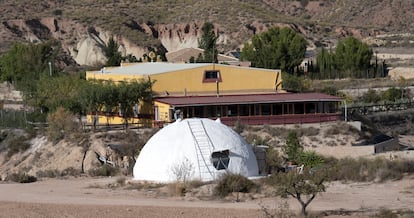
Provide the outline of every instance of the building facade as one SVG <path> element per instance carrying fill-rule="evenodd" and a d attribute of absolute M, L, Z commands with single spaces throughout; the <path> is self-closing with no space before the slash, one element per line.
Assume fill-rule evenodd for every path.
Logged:
<path fill-rule="evenodd" d="M 172 122 L 179 118 L 203 117 L 212 118 L 220 117 L 223 123 L 233 126 L 237 121 L 246 124 L 275 124 L 321 122 L 339 119 L 338 103 L 342 100 L 334 96 L 318 93 L 306 93 L 302 94 L 288 93 L 282 89 L 282 79 L 280 70 L 274 70 L 217 64 L 177 64 L 156 62 L 158 63 L 143 63 L 124 65 L 117 67 L 103 69 L 99 71 L 89 71 L 85 74 L 87 79 L 122 81 L 126 81 L 134 79 L 147 79 L 154 82 L 152 89 L 154 94 L 153 102 L 149 103 L 137 102 L 137 112 L 136 117 L 130 119 L 132 123 L 149 122 L 159 126 Z M 122 120 L 113 115 L 109 118 L 103 113 L 99 118 L 99 122 L 122 123 Z"/>

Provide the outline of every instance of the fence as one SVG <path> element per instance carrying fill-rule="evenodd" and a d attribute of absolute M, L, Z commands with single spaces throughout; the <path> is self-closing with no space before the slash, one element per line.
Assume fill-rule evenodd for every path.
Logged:
<path fill-rule="evenodd" d="M 6 110 L 0 110 L 0 126 L 4 128 L 25 128 L 26 126 L 26 120 L 24 111 Z"/>

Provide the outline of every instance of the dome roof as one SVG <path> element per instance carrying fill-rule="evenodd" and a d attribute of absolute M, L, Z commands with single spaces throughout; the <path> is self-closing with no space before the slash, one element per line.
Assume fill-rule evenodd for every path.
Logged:
<path fill-rule="evenodd" d="M 237 133 L 227 126 L 221 123 L 219 119 L 215 121 L 204 118 L 190 118 L 192 119 L 179 120 L 163 128 L 152 137 L 150 139 L 142 149 L 133 169 L 134 179 L 161 182 L 168 182 L 186 179 L 188 180 L 197 179 L 204 181 L 214 180 L 221 174 L 228 172 L 238 174 L 249 177 L 258 175 L 258 168 L 256 158 L 250 145 Z"/>

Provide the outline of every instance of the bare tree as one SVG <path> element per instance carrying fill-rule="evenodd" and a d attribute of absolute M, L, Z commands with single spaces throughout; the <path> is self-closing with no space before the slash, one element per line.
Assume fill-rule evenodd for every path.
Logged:
<path fill-rule="evenodd" d="M 185 159 L 181 162 L 179 162 L 171 167 L 171 171 L 175 178 L 175 180 L 181 182 L 186 183 L 194 174 L 194 170 L 193 163 L 187 158 L 183 158 Z"/>

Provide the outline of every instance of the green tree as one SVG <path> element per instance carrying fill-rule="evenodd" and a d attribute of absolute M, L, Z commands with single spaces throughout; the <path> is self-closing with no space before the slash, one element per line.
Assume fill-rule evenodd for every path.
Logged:
<path fill-rule="evenodd" d="M 14 84 L 16 88 L 24 93 L 27 97 L 35 97 L 36 86 L 38 81 L 42 75 L 49 75 L 49 62 L 53 63 L 59 52 L 58 45 L 56 42 L 49 41 L 44 43 L 34 44 L 30 44 L 16 43 L 4 54 L 0 58 L 0 64 L 1 72 L 0 79 Z"/>
<path fill-rule="evenodd" d="M 282 77 L 282 87 L 286 90 L 294 92 L 304 92 L 310 90 L 311 84 L 309 79 L 306 79 L 302 76 L 297 76 L 289 74 L 283 74 Z"/>
<path fill-rule="evenodd" d="M 367 72 L 370 67 L 370 63 L 372 58 L 373 52 L 368 46 L 368 45 L 353 37 L 348 37 L 338 42 L 335 52 L 335 58 L 338 69 L 344 73 L 346 77 L 360 78 L 367 77 L 365 72 Z"/>
<path fill-rule="evenodd" d="M 381 74 L 377 73 L 378 70 L 377 63 L 372 67 L 375 69 L 372 69 L 371 62 L 373 51 L 368 46 L 368 45 L 353 37 L 348 37 L 340 41 L 339 41 L 335 50 L 329 50 L 322 48 L 317 57 L 317 64 L 318 74 L 312 78 L 326 79 L 341 78 L 347 77 L 356 78 L 367 78 L 372 77 L 381 76 Z M 372 75 L 368 74 L 372 71 Z"/>
<path fill-rule="evenodd" d="M 104 104 L 104 99 L 105 97 L 103 92 L 104 88 L 104 86 L 103 81 L 99 80 L 89 80 L 82 84 L 78 99 L 83 108 L 85 108 L 86 112 L 91 114 L 93 116 L 92 120 L 93 124 L 93 128 L 96 129 L 96 127 L 98 120 L 98 115 L 101 110 L 102 112 L 102 109 L 105 103 Z"/>
<path fill-rule="evenodd" d="M 119 46 L 117 42 L 115 41 L 113 37 L 110 37 L 110 38 L 107 45 L 104 50 L 105 55 L 107 58 L 106 66 L 119 66 L 122 60 L 122 56 L 120 52 L 118 50 Z"/>
<path fill-rule="evenodd" d="M 317 69 L 319 70 L 319 74 L 316 78 L 323 79 L 331 79 L 336 77 L 340 77 L 341 76 L 335 72 L 337 72 L 337 68 L 335 60 L 335 56 L 334 52 L 331 51 L 333 50 L 328 50 L 324 48 L 323 47 L 319 53 L 318 52 L 317 59 Z"/>
<path fill-rule="evenodd" d="M 135 104 L 137 104 L 141 101 L 147 102 L 151 100 L 152 96 L 152 89 L 151 89 L 153 82 L 146 80 L 134 80 L 126 82 L 120 82 L 118 85 L 118 100 L 120 104 L 121 113 L 124 120 L 125 127 L 128 128 L 128 119 L 134 115 L 134 108 Z"/>
<path fill-rule="evenodd" d="M 285 155 L 285 159 L 289 161 L 293 161 L 298 162 L 299 158 L 303 151 L 303 146 L 300 144 L 296 131 L 290 131 L 288 134 L 285 145 L 282 147 L 282 151 L 283 151 Z"/>
<path fill-rule="evenodd" d="M 80 113 L 78 97 L 81 84 L 82 84 L 83 80 L 79 79 L 76 75 L 70 75 L 64 74 L 52 77 L 43 75 L 37 84 L 36 93 L 37 99 L 33 104 L 39 107 L 43 108 L 47 111 L 55 111 L 58 107 L 62 107 L 74 113 L 78 114 Z"/>
<path fill-rule="evenodd" d="M 102 98 L 105 110 L 107 121 L 107 125 L 109 125 L 109 117 L 114 111 L 114 109 L 118 107 L 119 101 L 119 87 L 111 80 L 104 82 L 102 92 Z"/>
<path fill-rule="evenodd" d="M 306 49 L 306 41 L 304 37 L 289 28 L 271 28 L 266 32 L 253 36 L 251 43 L 245 43 L 241 55 L 241 59 L 251 61 L 252 66 L 256 67 L 272 69 L 281 69 L 286 72 L 293 73 L 296 67 L 300 65 L 304 57 Z"/>
<path fill-rule="evenodd" d="M 303 173 L 300 174 L 294 171 L 291 171 L 287 173 L 280 173 L 276 175 L 271 178 L 273 184 L 276 188 L 277 194 L 283 197 L 291 196 L 297 200 L 301 205 L 301 211 L 302 215 L 306 217 L 307 213 L 306 209 L 308 205 L 312 202 L 318 193 L 325 191 L 325 187 L 324 183 L 327 177 L 327 174 L 321 171 L 310 172 L 309 170 L 303 170 Z"/>
<path fill-rule="evenodd" d="M 211 22 L 207 22 L 203 24 L 202 28 L 202 32 L 201 39 L 199 39 L 198 44 L 199 44 L 199 48 L 204 49 L 203 55 L 203 59 L 202 61 L 197 58 L 197 62 L 201 62 L 212 63 L 212 62 L 217 63 L 217 55 L 218 53 L 216 43 L 218 36 L 214 31 L 214 26 Z"/>

